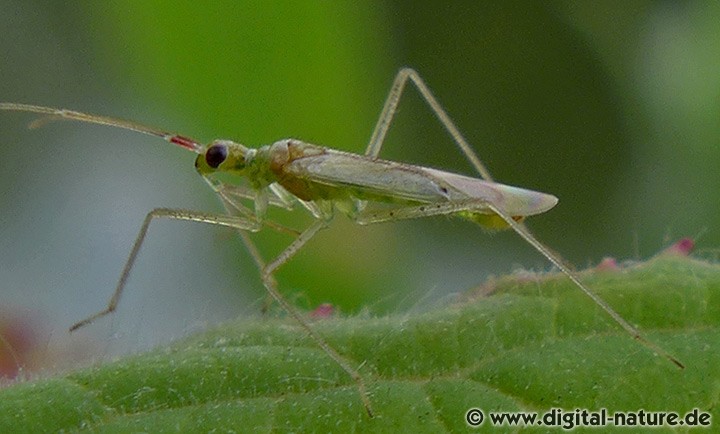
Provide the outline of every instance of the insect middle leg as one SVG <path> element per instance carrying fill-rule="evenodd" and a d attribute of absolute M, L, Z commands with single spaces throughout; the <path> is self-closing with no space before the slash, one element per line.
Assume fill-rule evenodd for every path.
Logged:
<path fill-rule="evenodd" d="M 315 221 L 302 233 L 283 251 L 273 260 L 268 263 L 261 271 L 262 280 L 267 290 L 277 303 L 296 321 L 324 352 L 340 366 L 355 382 L 364 406 L 369 416 L 373 417 L 372 407 L 364 380 L 360 373 L 350 363 L 346 358 L 342 356 L 318 333 L 312 327 L 282 295 L 277 288 L 277 282 L 274 276 L 275 271 L 290 260 L 316 233 L 327 227 L 328 221 L 320 219 Z"/>
<path fill-rule="evenodd" d="M 348 360 L 337 352 L 319 333 L 315 331 L 305 318 L 294 308 L 280 292 L 274 274 L 280 267 L 286 263 L 313 237 L 321 230 L 327 227 L 330 219 L 318 219 L 306 229 L 274 259 L 268 263 L 265 262 L 255 244 L 250 238 L 247 231 L 237 228 L 242 240 L 252 257 L 260 272 L 262 281 L 268 293 L 301 327 L 320 348 L 350 376 L 356 384 L 363 404 L 367 413 L 372 418 L 374 414 L 365 382 L 358 370 L 354 368 Z M 227 203 L 225 198 L 222 199 L 226 208 L 233 206 Z"/>

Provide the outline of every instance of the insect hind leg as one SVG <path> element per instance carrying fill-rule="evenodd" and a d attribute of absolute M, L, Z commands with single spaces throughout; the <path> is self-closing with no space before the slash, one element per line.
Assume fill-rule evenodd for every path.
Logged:
<path fill-rule="evenodd" d="M 652 351 L 668 360 L 680 369 L 684 368 L 684 364 L 678 359 L 662 347 L 644 336 L 640 331 L 621 316 L 618 312 L 602 299 L 589 287 L 582 282 L 576 273 L 569 268 L 560 257 L 538 240 L 529 230 L 501 208 L 489 201 L 481 199 L 470 199 L 458 201 L 450 201 L 405 207 L 399 207 L 388 210 L 366 212 L 356 217 L 356 221 L 360 224 L 371 224 L 418 218 L 441 215 L 452 215 L 467 211 L 491 211 L 500 218 L 520 236 L 557 267 L 584 293 L 631 337 Z"/>
<path fill-rule="evenodd" d="M 412 82 L 420 93 L 424 100 L 447 131 L 461 151 L 485 181 L 494 181 L 489 171 L 479 158 L 445 110 L 432 93 L 417 71 L 406 67 L 399 70 L 396 75 L 364 155 L 376 158 L 379 154 L 397 109 L 397 107 L 408 80 Z"/>

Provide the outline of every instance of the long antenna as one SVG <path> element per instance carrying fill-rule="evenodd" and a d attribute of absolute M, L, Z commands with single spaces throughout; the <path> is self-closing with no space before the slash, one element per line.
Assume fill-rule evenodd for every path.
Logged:
<path fill-rule="evenodd" d="M 205 151 L 205 146 L 193 139 L 176 134 L 167 132 L 133 122 L 115 118 L 88 114 L 76 111 L 24 104 L 12 103 L 0 103 L 0 110 L 27 112 L 47 115 L 51 120 L 58 119 L 71 120 L 109 126 L 133 131 L 152 136 L 161 138 L 166 141 L 174 144 L 198 154 L 203 154 Z M 30 124 L 31 128 L 37 127 L 49 119 L 41 119 L 34 121 Z"/>

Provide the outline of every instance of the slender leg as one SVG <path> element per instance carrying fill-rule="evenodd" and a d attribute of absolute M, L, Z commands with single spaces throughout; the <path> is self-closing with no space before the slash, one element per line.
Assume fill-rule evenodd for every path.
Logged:
<path fill-rule="evenodd" d="M 258 231 L 263 225 L 255 220 L 227 215 L 217 215 L 187 210 L 162 208 L 157 208 L 148 213 L 145 218 L 131 250 L 130 254 L 126 262 L 115 290 L 106 308 L 99 312 L 83 320 L 76 323 L 69 328 L 71 332 L 89 324 L 102 317 L 115 311 L 123 291 L 142 245 L 146 237 L 149 226 L 152 221 L 157 218 L 166 218 L 176 220 L 192 221 L 231 227 L 248 231 Z"/>
<path fill-rule="evenodd" d="M 400 206 L 388 209 L 376 210 L 365 210 L 353 217 L 355 222 L 361 225 L 365 225 L 428 217 L 442 215 L 450 215 L 465 211 L 487 212 L 490 208 L 489 204 L 486 200 L 478 199 L 466 199 L 468 200 L 450 201 L 424 204 L 420 205 L 406 206 Z"/>
<path fill-rule="evenodd" d="M 450 215 L 465 211 L 490 211 L 500 217 L 519 235 L 559 269 L 598 306 L 604 311 L 633 338 L 652 351 L 662 356 L 680 368 L 685 368 L 681 362 L 661 347 L 648 339 L 636 328 L 629 323 L 609 305 L 579 279 L 578 275 L 574 272 L 553 252 L 543 244 L 528 230 L 500 208 L 488 201 L 480 199 L 470 199 L 459 201 L 452 201 L 395 208 L 378 211 L 365 211 L 354 217 L 358 224 L 371 224 L 408 219 L 439 215 Z"/>
<path fill-rule="evenodd" d="M 256 219 L 256 213 L 249 208 L 240 203 L 240 199 L 255 200 L 256 196 L 256 192 L 247 188 L 228 186 L 226 184 L 215 182 L 207 178 L 204 178 L 207 183 L 222 200 L 228 215 L 239 215 L 251 220 Z M 300 232 L 271 221 L 267 221 L 260 218 L 262 225 L 279 232 L 287 233 L 293 236 L 298 236 Z M 269 203 L 272 205 L 290 209 L 290 204 L 271 197 Z M 261 215 L 264 217 L 264 210 Z"/>
<path fill-rule="evenodd" d="M 450 118 L 417 72 L 409 68 L 403 68 L 398 73 L 395 78 L 365 154 L 374 157 L 378 156 L 387 132 L 390 126 L 407 81 L 411 80 L 436 116 L 452 137 L 462 152 L 485 180 L 492 181 L 491 175 Z M 634 338 L 655 352 L 662 355 L 676 365 L 682 368 L 682 364 L 666 351 L 642 336 L 636 328 L 632 326 L 592 291 L 581 281 L 576 273 L 572 271 L 558 255 L 538 240 L 524 224 L 514 220 L 505 212 L 493 204 L 487 203 L 484 208 L 490 209 L 507 222 L 509 226 L 540 253 L 556 266 L 577 286 L 597 304 Z M 425 211 L 423 206 L 414 209 L 390 211 L 383 215 L 367 215 L 358 217 L 358 222 L 372 223 L 399 219 L 399 214 L 406 214 L 408 219 L 425 215 L 443 214 L 438 207 L 434 212 Z M 446 214 L 452 214 L 453 206 L 446 206 Z"/>
<path fill-rule="evenodd" d="M 428 105 L 453 139 L 462 152 L 478 172 L 482 178 L 488 181 L 493 181 L 489 172 L 457 127 L 436 99 L 424 81 L 414 69 L 408 68 L 402 68 L 396 75 L 377 123 L 365 152 L 366 156 L 378 157 L 387 132 L 391 124 L 399 102 L 408 79 L 414 84 Z"/>
<path fill-rule="evenodd" d="M 325 228 L 330 223 L 326 220 L 316 220 L 282 252 L 273 260 L 265 266 L 262 272 L 262 280 L 267 290 L 275 300 L 305 331 L 325 353 L 337 363 L 356 383 L 362 401 L 369 416 L 373 417 L 372 407 L 364 380 L 358 371 L 353 367 L 346 358 L 342 356 L 319 334 L 308 323 L 277 289 L 277 282 L 273 275 L 275 271 L 290 260 L 316 233 Z"/>
<path fill-rule="evenodd" d="M 147 214 L 134 243 L 115 290 L 106 308 L 99 312 L 71 326 L 70 331 L 74 331 L 93 322 L 98 319 L 115 311 L 123 291 L 146 236 L 150 223 L 157 218 L 166 218 L 176 220 L 192 221 L 235 228 L 241 233 L 241 238 L 251 254 L 256 264 L 260 269 L 263 283 L 269 293 L 281 306 L 336 363 L 341 366 L 356 383 L 363 403 L 369 416 L 374 416 L 364 381 L 358 371 L 351 366 L 349 362 L 330 346 L 289 303 L 277 289 L 277 282 L 273 275 L 276 269 L 283 265 L 319 231 L 327 226 L 328 220 L 317 220 L 297 237 L 294 241 L 269 264 L 265 264 L 259 252 L 248 235 L 246 231 L 257 231 L 262 227 L 262 223 L 252 219 L 229 215 L 218 215 L 178 209 L 157 208 Z M 223 197 L 223 202 L 226 208 L 233 205 Z"/>
<path fill-rule="evenodd" d="M 259 250 L 255 244 L 251 239 L 247 231 L 239 229 L 235 232 L 237 232 L 246 248 L 250 254 L 260 273 L 265 269 L 266 264 Z M 240 211 L 240 207 L 245 208 L 240 204 L 226 196 L 222 191 L 218 191 L 219 196 L 227 213 L 231 214 L 236 210 Z M 261 313 L 265 314 L 269 308 L 273 299 L 272 295 L 268 293 L 261 309 Z M 273 285 L 277 286 L 277 282 L 273 278 Z M 295 235 L 299 236 L 302 232 L 296 232 Z"/>
<path fill-rule="evenodd" d="M 285 298 L 279 291 L 277 281 L 274 276 L 275 271 L 290 260 L 314 235 L 329 225 L 327 220 L 317 220 L 304 231 L 283 251 L 270 263 L 266 264 L 257 248 L 245 230 L 238 230 L 241 238 L 260 270 L 263 283 L 271 297 L 300 325 L 316 344 L 354 380 L 358 388 L 361 399 L 369 416 L 373 417 L 372 407 L 364 380 L 358 371 L 352 367 L 348 360 L 342 356 L 319 334 L 309 324 Z"/>
<path fill-rule="evenodd" d="M 363 403 L 369 416 L 373 417 L 372 407 L 364 380 L 358 371 L 342 356 L 332 347 L 328 344 L 326 340 L 313 329 L 310 325 L 286 299 L 279 291 L 277 281 L 274 276 L 275 271 L 290 260 L 315 234 L 328 225 L 329 219 L 319 219 L 304 231 L 270 263 L 266 264 L 257 248 L 247 232 L 241 229 L 237 231 L 261 273 L 262 281 L 269 294 L 306 332 L 326 354 L 338 364 L 356 383 Z M 231 208 L 236 208 L 236 204 L 221 194 L 220 196 L 227 211 L 231 212 Z"/>
<path fill-rule="evenodd" d="M 636 328 L 629 323 L 609 305 L 579 279 L 578 275 L 567 266 L 560 258 L 560 257 L 535 238 L 529 230 L 523 225 L 513 220 L 512 217 L 499 208 L 492 204 L 486 205 L 505 221 L 517 233 L 564 273 L 567 277 L 601 308 L 634 339 L 644 345 L 644 346 L 667 359 L 679 368 L 683 369 L 685 365 L 667 351 L 655 343 L 649 340 Z"/>
<path fill-rule="evenodd" d="M 256 194 L 255 190 L 245 186 L 228 185 L 223 183 L 219 183 L 216 185 L 211 183 L 217 194 L 224 196 L 229 200 L 231 199 L 246 200 L 254 200 Z M 275 206 L 289 210 L 293 209 L 293 203 L 284 199 L 280 199 L 274 195 L 269 197 L 269 205 Z"/>

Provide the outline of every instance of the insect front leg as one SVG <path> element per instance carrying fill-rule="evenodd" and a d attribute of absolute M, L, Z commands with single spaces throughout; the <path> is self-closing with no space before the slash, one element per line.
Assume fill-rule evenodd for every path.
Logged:
<path fill-rule="evenodd" d="M 247 231 L 238 229 L 237 232 L 246 248 L 250 254 L 261 276 L 266 267 L 266 263 L 257 247 L 250 237 Z M 233 214 L 238 211 L 245 209 L 249 212 L 249 210 L 237 201 L 233 201 L 221 190 L 215 190 L 217 191 L 225 209 L 228 214 Z M 274 299 L 270 292 L 267 296 L 260 311 L 264 314 L 268 311 L 269 307 Z M 274 288 L 278 285 L 274 277 L 270 276 L 271 284 Z M 294 235 L 299 236 L 301 232 L 296 232 L 295 230 Z M 242 198 L 249 198 L 255 195 L 251 195 Z"/>
<path fill-rule="evenodd" d="M 441 123 L 451 136 L 464 155 L 483 178 L 488 181 L 493 181 L 492 177 L 486 167 L 481 161 L 455 124 L 434 96 L 419 74 L 413 68 L 402 68 L 396 75 L 375 128 L 365 152 L 365 156 L 378 157 L 387 133 L 392 122 L 399 102 L 408 80 L 412 82 L 418 90 L 425 101 Z"/>
<path fill-rule="evenodd" d="M 258 198 L 258 191 L 246 187 L 229 185 L 204 177 L 204 179 L 222 201 L 226 211 L 230 215 L 239 215 L 249 219 L 255 219 L 260 222 L 265 226 L 278 232 L 286 233 L 296 237 L 301 233 L 296 230 L 271 221 L 264 220 L 266 209 L 268 204 L 282 207 L 286 209 L 291 209 L 291 205 L 283 198 L 274 196 L 264 195 L 266 203 L 258 208 L 258 202 L 254 200 Z M 240 202 L 242 199 L 255 201 L 256 209 L 252 210 Z"/>
<path fill-rule="evenodd" d="M 158 208 L 149 212 L 145 218 L 123 269 L 115 290 L 105 309 L 83 320 L 76 323 L 69 328 L 71 332 L 89 324 L 102 317 L 115 311 L 132 270 L 147 234 L 150 223 L 155 219 L 162 218 L 197 222 L 230 227 L 247 231 L 257 231 L 263 226 L 253 219 L 229 215 L 218 215 L 187 210 L 179 209 Z"/>

